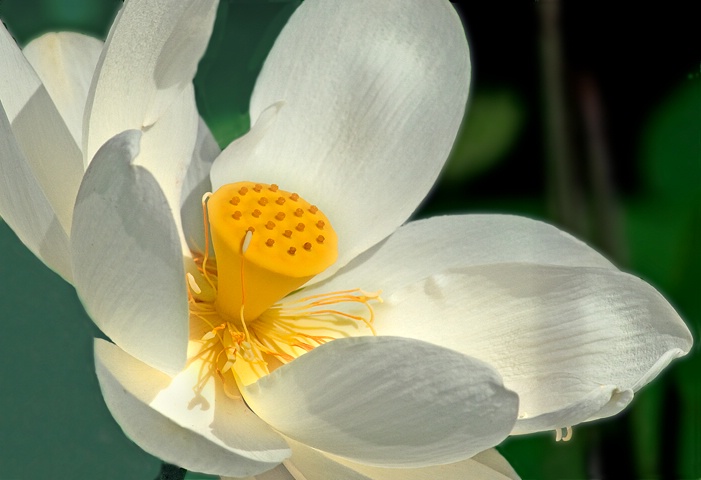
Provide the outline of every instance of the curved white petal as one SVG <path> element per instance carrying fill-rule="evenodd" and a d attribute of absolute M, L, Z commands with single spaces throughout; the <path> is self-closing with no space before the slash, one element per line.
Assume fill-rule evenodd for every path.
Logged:
<path fill-rule="evenodd" d="M 90 36 L 72 32 L 51 32 L 33 40 L 23 49 L 23 53 L 36 72 L 66 124 L 77 146 L 82 146 L 83 117 L 88 93 L 95 69 L 103 47 L 103 42 Z"/>
<path fill-rule="evenodd" d="M 191 82 L 197 67 L 197 63 L 204 52 L 211 32 L 217 7 L 217 0 L 129 0 L 123 6 L 108 36 L 88 97 L 84 135 L 84 160 L 87 165 L 103 143 L 116 134 L 127 129 L 142 129 L 153 125 Z"/>
<path fill-rule="evenodd" d="M 138 152 L 141 132 L 131 130 L 110 139 L 96 155 L 86 173 L 77 198 L 71 240 L 75 287 L 87 311 L 100 329 L 129 354 L 158 369 L 171 373 L 180 371 L 185 363 L 189 331 L 188 326 L 189 316 L 182 256 L 177 230 L 165 198 L 153 176 L 141 167 L 131 165 Z"/>
<path fill-rule="evenodd" d="M 242 400 L 231 399 L 215 386 L 216 382 L 212 377 L 195 393 L 201 366 L 197 361 L 173 378 L 138 361 L 114 345 L 102 340 L 95 340 L 95 359 L 97 374 L 105 401 L 113 416 L 128 436 L 142 448 L 164 460 L 190 470 L 219 475 L 242 476 L 254 475 L 272 468 L 289 456 L 290 452 L 284 440 L 246 407 Z"/>
<path fill-rule="evenodd" d="M 50 268 L 55 271 L 67 281 L 72 282 L 72 277 L 69 240 L 39 182 L 31 170 L 15 138 L 1 102 L 0 103 L 0 216 L 8 224 L 23 243 Z"/>
<path fill-rule="evenodd" d="M 331 478 L 349 480 L 372 480 L 373 478 L 358 471 L 351 466 L 342 463 L 338 457 L 332 457 L 320 451 L 293 440 L 287 439 L 289 445 L 292 451 L 292 457 L 284 462 L 284 464 L 293 480 L 323 480 Z M 346 461 L 347 464 L 356 465 L 354 462 Z M 405 469 L 395 469 L 399 472 L 403 472 Z M 403 478 L 398 475 L 396 478 Z M 260 476 L 255 479 L 260 480 Z"/>
<path fill-rule="evenodd" d="M 636 277 L 610 269 L 522 264 L 502 264 L 469 267 L 445 271 L 383 296 L 385 302 L 375 308 L 377 335 L 401 335 L 435 343 L 480 359 L 494 366 L 503 377 L 505 386 L 519 394 L 520 402 L 519 420 L 514 431 L 520 433 L 564 427 L 617 412 L 630 401 L 633 392 L 654 378 L 670 361 L 688 352 L 692 342 L 691 334 L 676 312 L 658 292 Z"/>
<path fill-rule="evenodd" d="M 415 468 L 387 468 L 365 465 L 322 452 L 295 441 L 287 439 L 292 451 L 292 457 L 283 463 L 287 468 L 287 476 L 282 472 L 274 472 L 279 476 L 270 475 L 270 479 L 315 480 L 337 479 L 352 480 L 458 480 L 518 480 L 519 476 L 502 456 L 493 448 L 480 453 L 469 459 L 449 464 Z M 269 480 L 264 475 L 258 475 L 255 480 Z"/>
<path fill-rule="evenodd" d="M 178 231 L 184 256 L 190 256 L 190 251 L 183 233 L 180 213 L 182 189 L 189 166 L 194 157 L 194 149 L 196 145 L 199 127 L 199 116 L 196 109 L 193 86 L 189 84 L 171 104 L 155 124 L 143 130 L 140 152 L 133 164 L 145 167 L 156 179 L 168 203 Z"/>
<path fill-rule="evenodd" d="M 509 479 L 517 480 L 520 478 L 516 472 L 506 459 L 494 448 L 492 448 L 476 454 L 471 460 L 477 462 Z"/>
<path fill-rule="evenodd" d="M 219 147 L 204 121 L 200 119 L 198 127 L 198 134 L 192 158 L 185 175 L 180 196 L 180 215 L 185 239 L 190 249 L 203 252 L 205 247 L 203 221 L 202 198 L 205 193 L 212 191 L 209 174 L 213 161 L 220 152 Z"/>
<path fill-rule="evenodd" d="M 244 480 L 297 480 L 289 471 L 285 466 L 281 464 L 273 469 L 253 477 L 248 477 Z M 221 480 L 241 480 L 231 477 L 221 477 Z M 339 478 L 345 478 L 344 476 Z"/>
<path fill-rule="evenodd" d="M 212 179 L 213 187 L 242 180 L 276 183 L 286 190 L 295 191 L 324 211 L 339 234 L 339 258 L 328 274 L 388 235 L 406 220 L 430 190 L 450 151 L 464 112 L 470 77 L 469 52 L 461 20 L 449 2 L 441 0 L 358 0 L 345 2 L 321 1 L 303 3 L 295 12 L 279 36 L 258 78 L 251 102 L 251 118 L 254 124 L 263 111 L 277 102 L 284 102 L 275 121 L 254 149 L 235 145 L 225 151 L 215 163 Z"/>
<path fill-rule="evenodd" d="M 287 436 L 316 448 L 368 464 L 399 467 L 420 466 L 458 461 L 499 443 L 511 431 L 518 406 L 518 396 L 502 387 L 500 377 L 487 364 L 450 350 L 415 340 L 391 337 L 340 338 L 317 348 L 241 390 L 247 403 L 262 419 Z"/>
<path fill-rule="evenodd" d="M 553 429 L 562 428 L 586 421 L 612 416 L 618 414 L 632 401 L 634 394 L 633 390 L 621 390 L 613 385 L 599 385 L 587 379 L 564 375 L 559 379 L 557 375 L 553 375 L 549 378 L 543 379 L 534 378 L 534 383 L 542 387 L 550 384 L 562 389 L 570 397 L 580 397 L 562 407 L 545 413 L 537 414 L 531 417 L 526 414 L 517 421 L 511 434 L 524 434 Z M 534 397 L 533 392 L 524 392 L 525 397 Z M 561 392 L 554 392 L 555 397 Z"/>
<path fill-rule="evenodd" d="M 68 128 L 39 78 L 3 25 L 0 25 L 0 57 L 2 61 L 2 70 L 0 70 L 0 97 L 18 145 L 39 185 L 52 207 L 61 226 L 66 233 L 70 232 L 73 206 L 83 173 L 81 153 Z"/>
<path fill-rule="evenodd" d="M 485 214 L 443 216 L 410 222 L 402 226 L 386 240 L 361 255 L 326 282 L 315 286 L 314 290 L 331 291 L 359 288 L 369 291 L 381 290 L 387 294 L 435 273 L 451 268 L 504 263 L 530 263 L 546 265 L 585 266 L 616 269 L 611 263 L 593 249 L 570 235 L 546 223 L 518 216 Z M 297 295 L 308 295 L 310 291 L 306 290 Z"/>

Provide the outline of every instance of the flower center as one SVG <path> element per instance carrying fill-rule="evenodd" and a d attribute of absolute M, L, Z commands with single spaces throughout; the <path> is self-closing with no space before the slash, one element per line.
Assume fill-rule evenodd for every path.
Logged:
<path fill-rule="evenodd" d="M 328 219 L 317 207 L 308 203 L 297 194 L 280 190 L 277 186 L 246 182 L 224 185 L 208 199 L 207 206 L 213 244 L 216 257 L 219 281 L 216 308 L 227 319 L 236 321 L 241 317 L 246 321 L 254 320 L 281 298 L 293 291 L 333 264 L 337 257 L 337 236 Z"/>
<path fill-rule="evenodd" d="M 348 290 L 285 297 L 333 264 L 337 257 L 337 236 L 323 212 L 296 194 L 280 190 L 278 186 L 248 182 L 240 182 L 223 186 L 214 193 L 204 196 L 205 230 L 208 245 L 210 232 L 216 258 L 210 259 L 207 250 L 203 253 L 192 252 L 199 271 L 199 281 L 191 273 L 187 273 L 190 316 L 190 361 L 201 361 L 203 366 L 196 391 L 215 374 L 223 381 L 226 391 L 233 395 L 232 383 L 248 385 L 267 374 L 273 369 L 334 338 L 370 333 L 375 334 L 373 326 L 374 312 L 370 302 L 382 302 L 378 293 L 369 293 L 357 288 Z"/>

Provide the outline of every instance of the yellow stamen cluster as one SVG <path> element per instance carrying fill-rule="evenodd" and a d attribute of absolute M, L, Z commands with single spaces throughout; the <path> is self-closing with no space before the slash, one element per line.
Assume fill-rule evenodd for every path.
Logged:
<path fill-rule="evenodd" d="M 216 258 L 211 260 L 208 252 L 194 255 L 200 281 L 188 273 L 191 334 L 194 350 L 191 360 L 203 360 L 197 392 L 214 374 L 222 380 L 227 391 L 232 394 L 231 379 L 240 384 L 251 384 L 273 369 L 330 340 L 356 334 L 358 327 L 366 327 L 375 335 L 373 326 L 374 312 L 370 302 L 381 301 L 379 293 L 367 293 L 359 289 L 326 293 L 285 301 L 284 297 L 333 264 L 337 256 L 337 237 L 329 220 L 319 208 L 307 202 L 297 194 L 280 190 L 277 186 L 250 182 L 242 182 L 223 186 L 213 194 L 207 194 L 203 202 L 206 235 L 211 236 Z"/>
<path fill-rule="evenodd" d="M 210 196 L 207 202 L 208 215 L 219 274 L 219 288 L 217 305 L 220 312 L 231 319 L 238 319 L 244 306 L 243 316 L 246 321 L 255 319 L 274 303 L 332 265 L 337 257 L 337 237 L 327 217 L 315 206 L 308 203 L 297 194 L 279 190 L 279 186 L 248 182 L 240 182 L 223 186 Z"/>
<path fill-rule="evenodd" d="M 225 185 L 210 196 L 207 202 L 207 208 L 219 273 L 219 290 L 217 305 L 221 313 L 235 320 L 241 315 L 241 307 L 245 304 L 243 314 L 244 320 L 254 320 L 271 305 L 329 267 L 336 261 L 338 239 L 326 215 L 315 206 L 308 203 L 297 194 L 281 190 L 275 185 L 247 182 L 240 182 Z"/>

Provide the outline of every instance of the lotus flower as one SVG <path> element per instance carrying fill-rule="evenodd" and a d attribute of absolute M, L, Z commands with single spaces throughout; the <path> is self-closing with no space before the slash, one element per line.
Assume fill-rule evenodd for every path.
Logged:
<path fill-rule="evenodd" d="M 299 478 L 516 478 L 515 472 L 493 448 L 509 435 L 552 430 L 569 437 L 573 425 L 621 412 L 638 390 L 691 347 L 691 334 L 669 303 L 649 284 L 620 270 L 582 242 L 544 223 L 508 215 L 458 215 L 405 223 L 433 185 L 449 153 L 465 109 L 470 73 L 468 48 L 461 20 L 447 0 L 305 1 L 291 17 L 266 60 L 251 99 L 252 130 L 220 153 L 195 109 L 191 81 L 211 31 L 216 0 L 126 0 L 104 45 L 80 35 L 62 33 L 41 37 L 21 52 L 1 30 L 0 213 L 32 252 L 74 285 L 87 311 L 111 341 L 95 340 L 95 365 L 106 404 L 126 434 L 146 451 L 188 469 L 230 477 L 245 477 L 271 471 Z"/>

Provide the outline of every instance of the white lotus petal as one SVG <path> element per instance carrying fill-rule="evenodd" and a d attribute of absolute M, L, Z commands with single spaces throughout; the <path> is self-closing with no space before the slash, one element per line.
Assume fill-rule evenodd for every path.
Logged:
<path fill-rule="evenodd" d="M 70 232 L 73 207 L 83 172 L 80 150 L 42 83 L 3 25 L 0 25 L 0 58 L 2 58 L 2 70 L 0 70 L 0 97 L 18 145 L 65 232 Z"/>
<path fill-rule="evenodd" d="M 217 0 L 130 0 L 125 3 L 111 29 L 88 97 L 84 135 L 86 165 L 105 141 L 120 132 L 129 129 L 139 129 L 153 125 L 189 85 L 196 71 L 197 63 L 204 52 L 211 32 L 217 7 Z"/>
<path fill-rule="evenodd" d="M 241 390 L 248 405 L 264 420 L 280 432 L 307 445 L 365 463 L 386 466 L 403 467 L 452 462 L 467 458 L 500 442 L 512 428 L 518 403 L 517 396 L 502 387 L 499 377 L 491 366 L 453 351 L 415 340 L 391 337 L 339 338 L 317 348 Z"/>
<path fill-rule="evenodd" d="M 194 390 L 201 367 L 200 362 L 194 362 L 184 371 L 173 378 L 138 361 L 113 344 L 97 339 L 95 345 L 96 368 L 104 398 L 112 414 L 128 436 L 142 448 L 164 460 L 187 469 L 220 475 L 241 476 L 255 475 L 271 468 L 289 456 L 290 452 L 284 440 L 248 409 L 242 400 L 235 400 L 226 396 L 211 377 L 196 394 Z"/>
<path fill-rule="evenodd" d="M 70 32 L 51 32 L 31 41 L 23 50 L 25 56 L 36 72 L 66 124 L 77 146 L 82 146 L 83 117 L 89 88 L 103 45 L 102 41 L 82 34 Z"/>
<path fill-rule="evenodd" d="M 472 459 L 488 468 L 493 470 L 509 479 L 517 480 L 520 478 L 516 472 L 506 459 L 495 449 L 492 448 L 476 454 Z"/>
<path fill-rule="evenodd" d="M 379 335 L 402 335 L 438 344 L 480 359 L 494 366 L 503 377 L 505 386 L 517 392 L 521 401 L 515 433 L 570 426 L 586 420 L 618 412 L 629 399 L 626 391 L 639 389 L 657 375 L 671 360 L 688 352 L 693 342 L 689 331 L 672 307 L 657 291 L 636 277 L 610 269 L 522 264 L 502 264 L 477 266 L 445 271 L 383 296 L 385 303 L 376 307 L 376 330 Z M 545 414 L 550 415 L 530 424 L 525 420 Z M 548 418 L 554 423 L 543 423 Z"/>
<path fill-rule="evenodd" d="M 361 473 L 352 467 L 342 463 L 338 457 L 332 457 L 308 446 L 290 439 L 286 439 L 292 451 L 292 457 L 284 462 L 290 476 L 294 480 L 320 480 L 333 479 L 356 480 L 371 480 L 374 478 Z M 405 469 L 391 469 L 401 473 Z M 346 461 L 347 464 L 354 465 L 358 465 L 353 462 Z M 255 479 L 260 480 L 260 475 Z M 396 478 L 404 478 L 397 476 Z"/>
<path fill-rule="evenodd" d="M 577 392 L 581 397 L 573 403 L 569 403 L 565 407 L 531 417 L 525 416 L 517 421 L 511 434 L 524 434 L 556 428 L 560 427 L 573 425 L 584 421 L 597 419 L 615 415 L 619 413 L 632 401 L 634 394 L 632 390 L 621 390 L 611 385 L 597 385 L 593 382 L 572 377 L 564 381 L 559 381 L 555 378 L 542 380 L 536 379 L 539 385 L 551 384 L 565 387 L 568 396 L 574 397 Z M 554 392 L 557 397 L 560 392 Z M 566 386 L 572 386 L 568 390 Z"/>
<path fill-rule="evenodd" d="M 437 479 L 444 480 L 500 480 L 519 479 L 518 475 L 503 457 L 493 448 L 480 453 L 472 458 L 451 464 L 414 468 L 387 468 L 371 466 L 362 464 L 324 453 L 295 441 L 287 439 L 294 455 L 284 463 L 293 476 L 289 478 L 308 480 L 344 479 L 371 480 L 433 480 Z M 262 476 L 257 476 L 255 480 L 260 480 Z"/>
<path fill-rule="evenodd" d="M 275 468 L 266 472 L 257 475 L 253 477 L 248 477 L 243 480 L 296 480 L 294 476 L 284 466 L 284 465 L 280 465 Z M 221 480 L 241 480 L 231 477 L 221 477 Z"/>
<path fill-rule="evenodd" d="M 167 200 L 178 231 L 184 256 L 190 256 L 190 251 L 183 233 L 180 213 L 182 189 L 189 165 L 193 159 L 199 127 L 199 116 L 196 108 L 193 87 L 190 83 L 171 104 L 169 109 L 163 114 L 155 124 L 144 130 L 138 157 L 134 160 L 134 164 L 145 167 L 156 179 Z"/>
<path fill-rule="evenodd" d="M 23 243 L 50 268 L 58 273 L 68 282 L 72 281 L 70 253 L 68 236 L 62 227 L 48 199 L 26 161 L 15 138 L 1 102 L 0 103 L 0 216 L 8 224 Z"/>
<path fill-rule="evenodd" d="M 100 329 L 129 354 L 158 369 L 171 373 L 179 372 L 185 364 L 189 315 L 181 249 L 175 224 L 166 200 L 155 179 L 148 171 L 131 163 L 138 154 L 141 132 L 132 130 L 123 133 L 110 140 L 96 155 L 86 173 L 78 195 L 71 238 L 74 278 L 77 291 L 87 311 Z"/>
<path fill-rule="evenodd" d="M 613 265 L 600 254 L 572 236 L 548 224 L 523 217 L 507 215 L 484 215 L 475 214 L 442 216 L 411 222 L 401 227 L 385 241 L 362 254 L 328 281 L 313 288 L 320 291 L 333 291 L 351 288 L 362 288 L 368 291 L 382 290 L 386 294 L 446 269 L 467 266 L 507 263 L 531 263 L 547 265 L 586 266 L 616 269 Z M 308 295 L 310 290 L 305 290 L 298 295 Z"/>
<path fill-rule="evenodd" d="M 388 235 L 406 220 L 428 193 L 449 153 L 462 118 L 467 97 L 470 73 L 469 53 L 462 22 L 449 2 L 440 0 L 361 0 L 349 2 L 304 2 L 295 12 L 279 36 L 258 78 L 251 102 L 251 118 L 254 124 L 263 111 L 280 101 L 285 102 L 265 136 L 251 149 L 237 147 L 225 150 L 215 164 L 221 163 L 212 178 L 213 187 L 242 180 L 276 183 L 286 190 L 295 191 L 324 211 L 339 234 L 339 259 L 327 275 Z"/>
<path fill-rule="evenodd" d="M 220 152 L 219 147 L 206 124 L 200 119 L 198 127 L 198 134 L 192 158 L 185 176 L 181 193 L 180 215 L 182 223 L 184 236 L 191 250 L 204 251 L 204 236 L 202 203 L 202 198 L 205 193 L 212 191 L 209 174 L 213 161 Z"/>

